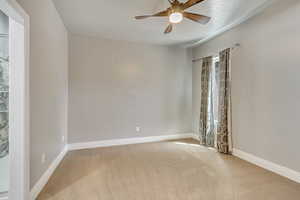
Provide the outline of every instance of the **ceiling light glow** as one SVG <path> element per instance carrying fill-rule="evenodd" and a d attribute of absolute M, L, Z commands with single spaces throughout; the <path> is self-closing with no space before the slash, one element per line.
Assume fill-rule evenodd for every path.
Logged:
<path fill-rule="evenodd" d="M 172 13 L 169 17 L 170 24 L 171 23 L 175 23 L 173 24 L 179 23 L 183 20 L 183 16 L 182 13 L 178 12 L 176 12 Z"/>

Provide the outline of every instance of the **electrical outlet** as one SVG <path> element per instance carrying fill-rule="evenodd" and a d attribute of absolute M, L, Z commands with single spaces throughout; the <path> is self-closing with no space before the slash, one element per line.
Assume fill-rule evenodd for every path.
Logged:
<path fill-rule="evenodd" d="M 136 132 L 140 132 L 141 130 L 141 128 L 140 127 L 136 127 Z"/>
<path fill-rule="evenodd" d="M 46 155 L 47 154 L 43 153 L 41 159 L 41 163 L 44 164 L 46 160 Z"/>
<path fill-rule="evenodd" d="M 65 140 L 65 136 L 62 136 L 62 141 L 64 144 Z"/>

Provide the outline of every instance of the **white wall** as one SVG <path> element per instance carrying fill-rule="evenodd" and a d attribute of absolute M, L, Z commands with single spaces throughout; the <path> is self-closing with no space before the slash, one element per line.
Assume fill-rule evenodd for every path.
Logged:
<path fill-rule="evenodd" d="M 299 104 L 300 94 L 300 25 L 299 21 L 300 15 L 300 0 L 286 0 L 277 2 L 261 14 L 251 19 L 237 27 L 206 43 L 194 49 L 194 58 L 205 56 L 239 42 L 242 46 L 234 51 L 232 57 L 232 79 L 233 127 L 234 147 L 257 156 L 295 170 L 300 171 L 299 146 L 300 137 L 299 130 L 300 108 Z M 193 77 L 200 78 L 199 64 L 194 66 L 194 71 L 199 74 Z M 201 101 L 198 96 L 194 95 L 194 103 L 196 104 Z M 198 89 L 193 92 L 198 93 Z"/>
<path fill-rule="evenodd" d="M 200 114 L 201 95 L 201 77 L 202 61 L 199 61 L 192 64 L 192 109 L 192 127 L 193 133 L 198 134 L 199 132 Z"/>
<path fill-rule="evenodd" d="M 108 40 L 78 36 L 70 36 L 70 48 L 69 91 L 69 131 L 68 142 L 72 143 L 94 141 L 100 140 L 163 135 L 191 132 L 191 120 L 192 98 L 191 59 L 188 55 L 186 49 L 146 45 L 142 44 Z M 141 132 L 136 134 L 135 127 L 141 126 Z"/>
<path fill-rule="evenodd" d="M 52 161 L 61 151 L 64 145 L 61 137 L 67 133 L 67 119 L 68 75 L 68 38 L 67 31 L 62 22 L 51 0 L 17 0 L 20 4 L 30 16 L 30 135 L 30 158 L 31 187 L 33 186 L 49 166 Z M 45 164 L 40 163 L 43 152 L 47 155 Z"/>

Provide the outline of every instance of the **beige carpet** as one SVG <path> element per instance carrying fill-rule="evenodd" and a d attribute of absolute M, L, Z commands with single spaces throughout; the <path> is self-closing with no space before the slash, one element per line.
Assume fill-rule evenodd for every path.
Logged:
<path fill-rule="evenodd" d="M 198 145 L 196 140 L 181 140 L 156 143 L 143 144 L 75 151 L 69 152 L 48 183 L 38 198 L 38 200 L 300 200 L 300 185 L 287 179 L 248 163 L 232 156 L 222 155 Z"/>

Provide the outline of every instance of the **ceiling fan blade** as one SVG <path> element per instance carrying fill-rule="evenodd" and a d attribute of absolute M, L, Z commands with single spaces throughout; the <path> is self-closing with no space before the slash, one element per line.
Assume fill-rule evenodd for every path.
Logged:
<path fill-rule="evenodd" d="M 145 15 L 143 16 L 135 16 L 135 19 L 139 20 L 140 19 L 145 19 L 153 16 L 149 15 Z"/>
<path fill-rule="evenodd" d="M 169 15 L 169 11 L 167 10 L 163 11 L 162 11 L 152 15 L 145 15 L 141 16 L 137 16 L 134 18 L 139 20 L 140 19 L 145 19 L 151 17 L 161 17 L 168 16 Z"/>
<path fill-rule="evenodd" d="M 168 0 L 168 2 L 172 5 L 180 2 L 177 0 Z"/>
<path fill-rule="evenodd" d="M 169 24 L 165 30 L 164 33 L 167 34 L 171 32 L 172 32 L 173 26 L 172 24 Z"/>
<path fill-rule="evenodd" d="M 193 6 L 206 0 L 189 0 L 185 3 L 183 3 L 182 8 L 184 10 Z"/>
<path fill-rule="evenodd" d="M 168 0 L 168 2 L 172 5 L 174 2 L 174 0 Z"/>
<path fill-rule="evenodd" d="M 203 24 L 207 24 L 210 20 L 211 19 L 210 17 L 198 14 L 186 12 L 183 13 L 184 17 L 185 17 L 193 21 Z"/>

